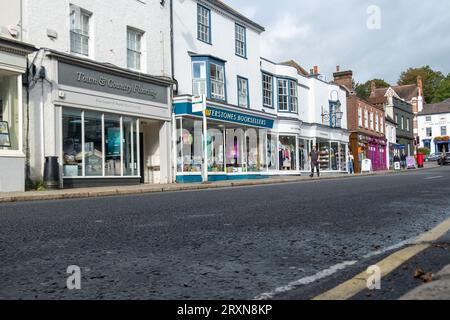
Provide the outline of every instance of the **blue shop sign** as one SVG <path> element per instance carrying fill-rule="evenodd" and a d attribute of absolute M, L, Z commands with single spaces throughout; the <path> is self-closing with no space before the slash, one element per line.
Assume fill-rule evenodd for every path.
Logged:
<path fill-rule="evenodd" d="M 261 128 L 272 129 L 274 125 L 274 120 L 237 112 L 226 110 L 221 109 L 214 107 L 207 106 L 206 113 L 207 118 L 213 120 L 222 121 L 240 124 L 247 126 L 259 127 Z M 198 116 L 201 116 L 201 113 L 192 113 L 192 105 L 189 106 L 185 104 L 175 104 L 175 110 L 176 114 L 190 114 Z"/>

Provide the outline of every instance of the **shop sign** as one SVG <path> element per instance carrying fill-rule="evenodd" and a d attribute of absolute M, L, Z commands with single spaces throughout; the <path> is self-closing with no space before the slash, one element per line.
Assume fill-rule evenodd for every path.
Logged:
<path fill-rule="evenodd" d="M 415 157 L 410 157 L 412 156 L 406 158 L 406 160 L 407 168 L 410 169 L 415 169 L 416 167 Z"/>
<path fill-rule="evenodd" d="M 361 171 L 364 172 L 372 172 L 372 161 L 369 159 L 364 159 L 362 162 L 362 167 Z"/>
<path fill-rule="evenodd" d="M 206 113 L 207 118 L 215 120 L 231 122 L 249 126 L 264 128 L 272 129 L 274 124 L 274 120 L 264 118 L 246 114 L 230 111 L 228 111 L 212 107 L 207 107 L 205 114 Z"/>
<path fill-rule="evenodd" d="M 9 129 L 8 122 L 4 121 L 0 121 L 0 147 L 11 147 L 10 137 L 10 133 Z"/>
<path fill-rule="evenodd" d="M 92 90 L 143 100 L 166 104 L 168 103 L 168 93 L 167 86 L 164 86 L 136 80 L 131 79 L 124 77 L 115 75 L 65 63 L 59 62 L 58 67 L 58 80 L 59 84 L 83 89 Z"/>

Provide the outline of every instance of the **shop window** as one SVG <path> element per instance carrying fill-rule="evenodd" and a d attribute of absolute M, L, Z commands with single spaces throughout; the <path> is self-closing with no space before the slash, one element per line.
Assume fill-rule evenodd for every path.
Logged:
<path fill-rule="evenodd" d="M 340 170 L 344 172 L 347 171 L 347 145 L 343 143 L 340 143 L 339 146 L 339 162 Z"/>
<path fill-rule="evenodd" d="M 235 24 L 235 51 L 236 55 L 246 58 L 246 28 L 238 24 Z"/>
<path fill-rule="evenodd" d="M 328 142 L 319 142 L 318 145 L 319 156 L 320 156 L 319 162 L 320 170 L 325 171 L 331 170 L 330 169 L 330 165 L 331 161 L 330 160 L 331 156 L 330 143 Z"/>
<path fill-rule="evenodd" d="M 248 80 L 244 78 L 240 77 L 238 77 L 238 103 L 239 107 L 248 108 L 249 106 L 249 95 L 248 91 L 249 87 Z"/>
<path fill-rule="evenodd" d="M 278 154 L 277 145 L 278 147 L 278 142 L 277 135 L 273 134 L 268 134 L 267 137 L 267 141 L 268 169 L 271 170 L 277 170 L 278 168 L 277 164 Z"/>
<path fill-rule="evenodd" d="M 264 73 L 262 74 L 263 90 L 263 105 L 266 107 L 273 108 L 273 77 L 270 75 Z"/>
<path fill-rule="evenodd" d="M 216 173 L 221 172 L 223 173 L 225 169 L 224 163 L 225 159 L 224 140 L 224 127 L 220 125 L 212 123 L 208 123 L 208 139 L 207 143 L 208 149 L 207 156 L 208 154 L 208 172 Z"/>
<path fill-rule="evenodd" d="M 331 142 L 330 147 L 330 170 L 337 171 L 338 171 L 340 166 L 339 149 L 339 143 L 337 142 Z"/>
<path fill-rule="evenodd" d="M 127 28 L 127 65 L 129 69 L 141 70 L 141 60 L 142 52 L 141 43 L 143 32 L 131 28 Z"/>
<path fill-rule="evenodd" d="M 89 56 L 90 34 L 90 23 L 91 13 L 88 12 L 74 5 L 70 5 L 70 48 L 71 52 L 82 55 Z"/>
<path fill-rule="evenodd" d="M 121 132 L 120 120 L 119 116 L 107 115 L 104 120 L 105 140 L 105 176 L 121 176 L 121 139 L 122 141 Z"/>
<path fill-rule="evenodd" d="M 124 176 L 137 176 L 138 174 L 137 144 L 137 138 L 136 121 L 132 118 L 124 117 L 123 120 L 123 164 Z"/>
<path fill-rule="evenodd" d="M 279 136 L 279 151 L 278 149 L 279 157 L 279 162 L 280 170 L 285 171 L 290 171 L 297 170 L 296 163 L 296 136 Z"/>
<path fill-rule="evenodd" d="M 243 129 L 239 128 L 235 129 L 226 129 L 226 153 L 227 173 L 239 173 L 247 171 L 243 163 L 246 163 L 246 144 L 244 143 L 245 139 L 245 133 Z"/>
<path fill-rule="evenodd" d="M 88 112 L 84 112 L 84 130 L 85 134 L 84 141 L 84 156 L 85 176 L 103 176 L 103 157 L 102 118 L 102 114 L 98 113 Z"/>
<path fill-rule="evenodd" d="M 198 40 L 205 42 L 209 44 L 211 43 L 211 11 L 205 7 L 200 5 L 198 5 L 197 10 L 197 34 Z"/>
<path fill-rule="evenodd" d="M 177 122 L 179 126 L 177 129 L 178 139 L 181 143 L 178 163 L 180 168 L 179 172 L 192 173 L 201 173 L 202 169 L 202 163 L 203 153 L 202 155 L 203 128 L 202 121 L 188 118 L 182 118 Z"/>
<path fill-rule="evenodd" d="M 83 167 L 82 142 L 82 112 L 78 110 L 67 109 L 63 109 L 62 123 L 63 139 L 63 173 L 65 177 L 79 177 L 83 175 L 82 169 Z"/>
<path fill-rule="evenodd" d="M 20 129 L 19 122 L 19 111 L 18 93 L 19 95 L 18 79 L 18 75 L 2 75 L 0 72 L 0 150 L 20 150 L 19 133 Z"/>
<path fill-rule="evenodd" d="M 300 170 L 303 171 L 311 171 L 309 159 L 309 155 L 311 151 L 311 145 L 310 140 L 300 139 L 299 140 L 299 162 Z"/>

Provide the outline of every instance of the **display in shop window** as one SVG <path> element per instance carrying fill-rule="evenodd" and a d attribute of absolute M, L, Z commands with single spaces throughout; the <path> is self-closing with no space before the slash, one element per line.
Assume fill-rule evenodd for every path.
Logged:
<path fill-rule="evenodd" d="M 8 122 L 4 121 L 0 121 L 0 147 L 11 147 L 10 134 Z"/>

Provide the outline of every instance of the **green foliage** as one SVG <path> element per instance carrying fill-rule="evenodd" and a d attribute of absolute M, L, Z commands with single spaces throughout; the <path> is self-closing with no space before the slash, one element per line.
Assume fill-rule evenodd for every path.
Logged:
<path fill-rule="evenodd" d="M 32 185 L 32 190 L 37 191 L 45 191 L 47 190 L 45 186 L 43 181 L 34 181 Z"/>
<path fill-rule="evenodd" d="M 430 155 L 431 151 L 430 149 L 426 148 L 418 148 L 418 153 L 421 153 L 425 155 L 426 156 Z"/>
<path fill-rule="evenodd" d="M 438 103 L 450 98 L 450 73 L 446 78 L 441 81 L 435 92 L 434 96 L 432 100 L 433 103 Z"/>
<path fill-rule="evenodd" d="M 445 78 L 441 71 L 434 71 L 429 65 L 418 68 L 411 68 L 401 73 L 398 83 L 400 85 L 417 84 L 417 77 L 421 75 L 423 82 L 423 87 L 425 99 L 427 103 L 431 103 L 435 97 L 435 93 L 441 82 Z"/>
<path fill-rule="evenodd" d="M 366 81 L 365 83 L 361 84 L 359 83 L 355 84 L 355 91 L 359 97 L 360 97 L 364 99 L 370 98 L 369 97 L 371 93 L 371 85 L 372 81 L 374 81 L 377 88 L 383 88 L 388 87 L 391 85 L 382 79 L 374 79 L 372 80 Z"/>

